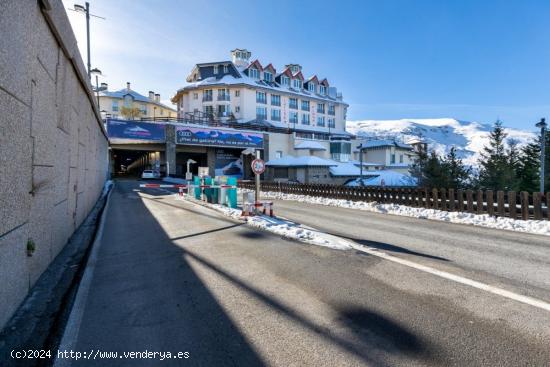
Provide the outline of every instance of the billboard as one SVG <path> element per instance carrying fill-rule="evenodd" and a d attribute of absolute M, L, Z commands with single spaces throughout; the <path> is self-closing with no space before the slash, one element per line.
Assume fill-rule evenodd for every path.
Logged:
<path fill-rule="evenodd" d="M 253 133 L 231 130 L 204 128 L 185 127 L 179 126 L 176 129 L 176 144 L 182 144 L 225 147 L 246 148 L 254 148 L 263 149 L 263 134 L 259 133 Z"/>
<path fill-rule="evenodd" d="M 241 178 L 243 177 L 243 166 L 239 150 L 229 149 L 216 149 L 215 152 L 216 161 L 215 162 L 215 176 L 223 176 Z"/>
<path fill-rule="evenodd" d="M 143 140 L 161 142 L 165 142 L 165 124 L 140 122 L 136 121 L 120 120 L 113 120 L 109 119 L 107 122 L 107 131 L 109 138 L 137 140 Z"/>

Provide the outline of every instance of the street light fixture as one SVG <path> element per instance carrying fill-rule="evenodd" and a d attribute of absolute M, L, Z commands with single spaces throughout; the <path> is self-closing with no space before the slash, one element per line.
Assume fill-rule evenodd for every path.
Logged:
<path fill-rule="evenodd" d="M 540 164 L 540 192 L 544 194 L 545 184 L 545 155 L 546 131 L 547 123 L 545 122 L 545 118 L 542 118 L 541 121 L 536 124 L 536 127 L 541 129 L 541 138 L 540 145 L 541 143 L 540 151 L 541 149 Z"/>
<path fill-rule="evenodd" d="M 363 150 L 364 148 L 362 142 L 357 148 L 359 149 L 360 163 L 360 186 L 363 186 Z"/>
<path fill-rule="evenodd" d="M 102 74 L 101 70 L 95 68 L 91 70 L 90 69 L 90 74 L 93 75 L 95 75 L 96 85 L 94 92 L 95 90 L 96 93 L 97 103 L 98 109 L 100 105 L 99 102 L 99 92 L 105 90 L 106 90 L 106 88 L 102 86 L 103 87 L 99 87 L 98 78 Z"/>
<path fill-rule="evenodd" d="M 102 19 L 106 19 L 105 17 L 97 16 L 99 15 L 90 14 L 89 9 L 89 2 L 85 2 L 85 6 L 78 4 L 74 4 L 73 9 L 68 9 L 80 13 L 84 13 L 86 16 L 87 43 L 87 68 L 89 80 L 91 77 L 91 69 L 90 46 L 90 26 L 89 21 L 91 16 Z"/>

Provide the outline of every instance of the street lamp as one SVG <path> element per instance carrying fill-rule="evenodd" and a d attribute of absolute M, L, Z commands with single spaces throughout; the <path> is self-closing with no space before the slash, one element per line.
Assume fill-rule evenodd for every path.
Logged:
<path fill-rule="evenodd" d="M 362 142 L 357 148 L 359 149 L 360 163 L 360 186 L 363 186 L 363 150 L 364 148 Z"/>
<path fill-rule="evenodd" d="M 540 192 L 543 193 L 545 188 L 545 155 L 546 131 L 547 123 L 545 122 L 545 118 L 542 118 L 541 121 L 536 124 L 536 127 L 541 129 L 541 143 L 540 141 L 541 146 L 540 148 L 541 152 L 540 161 Z"/>
<path fill-rule="evenodd" d="M 75 3 L 73 9 L 69 9 L 69 10 L 85 14 L 86 16 L 87 43 L 87 68 L 89 80 L 91 78 L 91 74 L 90 43 L 90 26 L 89 21 L 91 16 L 105 20 L 106 18 L 96 15 L 90 14 L 89 9 L 89 4 L 87 1 L 84 6 Z"/>
<path fill-rule="evenodd" d="M 97 98 L 97 104 L 99 109 L 99 92 L 107 89 L 104 86 L 100 87 L 99 88 L 98 77 L 100 75 L 102 75 L 102 73 L 99 69 L 95 68 L 91 70 L 90 69 L 90 74 L 93 75 L 95 75 L 96 85 L 95 90 Z"/>

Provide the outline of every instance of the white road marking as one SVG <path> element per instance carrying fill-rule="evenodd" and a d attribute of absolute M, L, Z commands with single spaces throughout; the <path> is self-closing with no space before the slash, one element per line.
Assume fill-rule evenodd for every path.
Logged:
<path fill-rule="evenodd" d="M 550 311 L 550 304 L 544 301 L 512 292 L 477 281 L 433 268 L 425 265 L 420 264 L 393 256 L 375 249 L 355 244 L 355 243 L 348 241 L 354 249 L 375 256 L 428 273 L 453 281 L 466 285 L 498 295 L 526 304 L 548 311 Z"/>

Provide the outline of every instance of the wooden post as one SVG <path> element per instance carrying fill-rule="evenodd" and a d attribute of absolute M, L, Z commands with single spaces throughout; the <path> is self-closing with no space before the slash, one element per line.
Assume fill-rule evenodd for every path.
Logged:
<path fill-rule="evenodd" d="M 474 213 L 473 198 L 473 191 L 471 190 L 466 190 L 467 209 L 468 212 L 470 213 Z"/>
<path fill-rule="evenodd" d="M 509 216 L 509 217 L 513 219 L 517 219 L 517 215 L 516 196 L 516 192 L 514 191 L 510 191 L 509 190 L 508 195 Z"/>
<path fill-rule="evenodd" d="M 428 189 L 424 189 L 425 207 L 425 208 L 429 209 L 430 207 L 430 193 Z"/>
<path fill-rule="evenodd" d="M 453 212 L 454 210 L 455 212 L 455 193 L 453 188 L 452 188 L 448 190 L 449 206 L 449 211 Z"/>
<path fill-rule="evenodd" d="M 486 193 L 487 208 L 487 212 L 490 216 L 494 216 L 494 202 L 493 191 L 491 190 L 487 190 Z"/>
<path fill-rule="evenodd" d="M 543 219 L 542 206 L 542 193 L 540 192 L 536 192 L 534 193 L 533 194 L 533 199 L 534 215 L 534 219 L 537 220 L 541 220 Z"/>
<path fill-rule="evenodd" d="M 483 196 L 483 192 L 482 190 L 478 190 L 477 193 L 476 201 L 477 207 L 477 214 L 483 214 L 484 210 L 484 203 Z"/>
<path fill-rule="evenodd" d="M 432 188 L 433 204 L 433 209 L 439 209 L 438 194 L 438 189 L 434 188 L 433 190 Z"/>
<path fill-rule="evenodd" d="M 440 191 L 441 195 L 441 210 L 446 211 L 447 211 L 447 202 L 446 189 L 442 188 Z"/>
<path fill-rule="evenodd" d="M 529 218 L 529 193 L 524 191 L 523 190 L 520 194 L 521 212 L 521 216 L 523 220 L 528 220 Z"/>
<path fill-rule="evenodd" d="M 457 193 L 457 209 L 459 212 L 463 212 L 464 210 L 464 193 L 462 189 L 459 189 Z"/>
<path fill-rule="evenodd" d="M 550 192 L 547 192 L 545 196 L 546 196 L 546 200 L 547 214 L 547 219 L 550 220 Z"/>
<path fill-rule="evenodd" d="M 505 202 L 505 198 L 504 191 L 499 190 L 498 192 L 497 190 L 497 196 L 498 216 L 505 217 L 506 215 Z"/>

